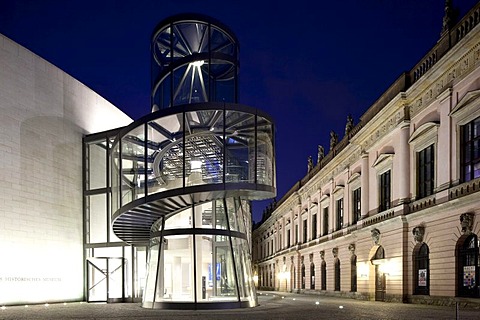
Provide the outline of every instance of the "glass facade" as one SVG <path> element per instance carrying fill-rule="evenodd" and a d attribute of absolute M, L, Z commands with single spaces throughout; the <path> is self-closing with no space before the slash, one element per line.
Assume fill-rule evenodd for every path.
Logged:
<path fill-rule="evenodd" d="M 135 248 L 146 247 L 148 254 L 142 306 L 149 308 L 183 308 L 197 309 L 251 307 L 257 304 L 251 266 L 251 218 L 250 201 L 275 197 L 274 125 L 270 117 L 262 111 L 237 103 L 238 45 L 233 34 L 217 22 L 203 16 L 180 16 L 165 20 L 157 27 L 152 39 L 152 113 L 119 130 L 110 146 L 111 162 L 107 163 L 111 172 L 111 208 L 111 215 L 105 223 L 113 228 L 116 237 Z"/>
<path fill-rule="evenodd" d="M 110 179 L 110 155 L 113 151 L 112 146 L 113 140 L 120 129 L 91 135 L 84 138 L 84 228 L 86 270 L 86 288 L 87 302 L 132 302 L 141 300 L 145 284 L 146 270 L 146 246 L 132 246 L 118 238 L 113 231 L 111 222 L 112 200 L 111 185 L 116 182 Z"/>

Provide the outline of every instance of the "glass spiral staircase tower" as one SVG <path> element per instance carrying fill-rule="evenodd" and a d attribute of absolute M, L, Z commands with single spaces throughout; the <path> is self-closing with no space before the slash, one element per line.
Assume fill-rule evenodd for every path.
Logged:
<path fill-rule="evenodd" d="M 238 42 L 233 33 L 219 22 L 201 15 L 178 15 L 161 22 L 153 32 L 151 45 L 152 61 L 152 113 L 134 122 L 119 133 L 112 147 L 112 222 L 115 235 L 132 245 L 148 245 L 147 275 L 142 306 L 149 308 L 190 308 L 195 309 L 253 307 L 258 303 L 252 277 L 250 247 L 251 218 L 250 201 L 275 197 L 274 127 L 272 119 L 264 112 L 238 103 Z"/>

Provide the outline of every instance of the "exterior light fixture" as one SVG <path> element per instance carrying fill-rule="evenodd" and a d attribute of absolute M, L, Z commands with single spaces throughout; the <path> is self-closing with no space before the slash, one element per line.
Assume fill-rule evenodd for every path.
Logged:
<path fill-rule="evenodd" d="M 203 66 L 205 62 L 202 60 L 198 61 L 195 61 L 191 63 L 192 66 L 199 67 Z"/>

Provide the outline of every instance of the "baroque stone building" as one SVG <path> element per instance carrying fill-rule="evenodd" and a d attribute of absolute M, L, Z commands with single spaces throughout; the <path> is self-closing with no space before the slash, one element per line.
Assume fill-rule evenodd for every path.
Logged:
<path fill-rule="evenodd" d="M 280 200 L 269 207 L 261 222 L 253 232 L 253 247 L 254 272 L 259 289 L 343 296 L 370 300 L 439 303 L 451 303 L 456 299 L 480 297 L 479 287 L 480 177 L 480 3 L 475 6 L 457 23 L 453 24 L 451 3 L 447 0 L 443 28 L 438 42 L 411 70 L 402 74 L 363 115 L 355 126 L 348 117 L 345 135 L 340 141 L 333 132 L 330 149 L 320 146 L 316 166 L 310 166 L 307 175 L 293 186 Z M 469 303 L 478 303 L 476 299 L 468 299 Z"/>

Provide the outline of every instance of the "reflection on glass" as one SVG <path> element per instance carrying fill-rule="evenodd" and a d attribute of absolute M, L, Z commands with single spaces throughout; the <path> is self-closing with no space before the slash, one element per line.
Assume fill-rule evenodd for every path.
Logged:
<path fill-rule="evenodd" d="M 87 189 L 91 190 L 93 189 L 106 188 L 106 168 L 107 150 L 106 141 L 104 140 L 96 143 L 88 144 L 88 184 Z"/>
<path fill-rule="evenodd" d="M 119 204 L 120 198 L 119 191 L 120 191 L 119 187 L 120 183 L 119 182 L 121 178 L 119 158 L 119 143 L 115 144 L 112 149 L 111 164 L 112 168 L 111 172 L 112 204 L 112 213 L 116 212 L 120 207 L 120 202 Z"/>
<path fill-rule="evenodd" d="M 160 237 L 155 237 L 151 243 L 150 258 L 144 302 L 210 302 L 241 301 L 249 302 L 252 306 L 256 304 L 255 293 L 252 282 L 247 235 L 237 237 L 237 233 L 231 234 L 223 232 L 245 230 L 245 219 L 244 215 L 250 213 L 242 211 L 249 206 L 238 198 L 229 198 L 196 205 L 167 218 L 163 230 L 160 221 L 154 225 L 154 229 L 161 233 L 179 229 L 177 234 L 164 236 L 161 246 L 161 254 L 158 255 Z M 192 227 L 192 218 L 197 229 L 211 230 L 211 234 L 200 234 L 194 235 L 187 230 Z M 215 234 L 215 230 L 222 230 L 222 234 Z"/>
<path fill-rule="evenodd" d="M 159 261 L 159 270 L 157 287 L 155 301 L 194 301 L 193 290 L 193 267 L 192 263 L 193 235 L 177 235 L 175 236 L 165 236 L 163 243 L 163 249 Z"/>

